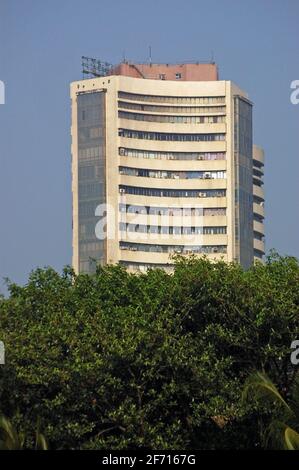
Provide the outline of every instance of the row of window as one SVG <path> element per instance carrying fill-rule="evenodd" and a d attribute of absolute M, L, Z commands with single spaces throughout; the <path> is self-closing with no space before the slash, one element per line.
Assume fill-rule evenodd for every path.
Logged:
<path fill-rule="evenodd" d="M 263 171 L 260 169 L 256 169 L 258 168 L 253 167 L 253 175 L 261 178 L 263 175 Z"/>
<path fill-rule="evenodd" d="M 254 238 L 261 241 L 264 241 L 264 235 L 258 232 L 254 231 Z"/>
<path fill-rule="evenodd" d="M 201 235 L 212 235 L 227 234 L 226 226 L 216 226 L 206 227 L 198 226 L 200 227 L 172 226 L 148 225 L 139 224 L 135 224 L 120 222 L 119 227 L 120 231 L 125 232 L 147 233 L 151 234 L 188 235 L 194 235 L 192 234 Z"/>
<path fill-rule="evenodd" d="M 82 107 L 88 107 L 90 106 L 99 108 L 99 104 L 101 104 L 102 97 L 101 94 L 103 92 L 98 91 L 98 92 L 93 91 L 91 92 L 82 92 L 77 94 L 78 105 Z M 79 84 L 78 87 L 79 89 Z"/>
<path fill-rule="evenodd" d="M 156 159 L 169 160 L 225 160 L 226 156 L 225 152 L 172 152 L 154 151 L 134 149 L 121 147 L 119 149 L 119 154 L 122 156 L 126 156 L 140 158 Z"/>
<path fill-rule="evenodd" d="M 119 173 L 125 175 L 131 176 L 146 177 L 154 178 L 171 179 L 226 179 L 226 171 L 175 171 L 155 170 L 143 169 L 127 167 L 119 166 Z"/>
<path fill-rule="evenodd" d="M 99 139 L 103 140 L 104 132 L 102 127 L 81 127 L 79 128 L 78 129 L 78 133 L 79 139 L 81 144 L 87 141 L 88 142 L 90 138 L 91 139 Z"/>
<path fill-rule="evenodd" d="M 119 211 L 122 213 L 134 214 L 151 215 L 182 217 L 184 216 L 188 217 L 193 216 L 226 216 L 226 208 L 222 208 L 184 207 L 185 208 L 177 207 L 145 206 L 124 204 L 120 203 L 119 206 Z M 90 218 L 95 216 L 95 211 L 99 201 L 85 201 L 79 203 L 79 214 L 80 218 Z M 255 214 L 253 219 L 263 223 L 263 218 Z"/>
<path fill-rule="evenodd" d="M 101 241 L 91 242 L 87 242 L 87 244 L 84 240 L 84 244 L 82 241 L 80 244 L 80 254 L 97 253 L 101 250 L 103 249 L 103 242 Z"/>
<path fill-rule="evenodd" d="M 226 208 L 204 208 L 200 207 L 196 208 L 165 207 L 147 206 L 129 205 L 123 204 L 119 204 L 119 208 L 120 212 L 125 213 L 143 214 L 147 215 L 151 214 L 152 215 L 175 216 L 226 216 Z"/>
<path fill-rule="evenodd" d="M 255 203 L 261 206 L 262 207 L 264 207 L 264 199 L 261 198 L 255 195 L 253 195 L 253 203 Z"/>
<path fill-rule="evenodd" d="M 254 213 L 253 216 L 253 220 L 258 222 L 263 223 L 264 219 L 264 217 L 258 214 Z"/>
<path fill-rule="evenodd" d="M 90 257 L 87 261 L 84 261 L 80 260 L 79 267 L 80 274 L 81 273 L 93 273 L 97 270 L 96 269 L 97 264 L 103 264 L 103 258 L 98 256 L 95 261 L 95 256 L 92 256 L 94 257 Z"/>
<path fill-rule="evenodd" d="M 258 250 L 254 249 L 254 257 L 256 257 L 262 260 L 264 255 L 264 253 Z"/>
<path fill-rule="evenodd" d="M 227 253 L 227 246 L 223 245 L 175 245 L 168 245 L 148 244 L 125 242 L 121 241 L 119 246 L 121 250 L 140 251 L 147 252 L 174 253 L 180 254 L 195 253 L 201 253 L 205 254 L 214 253 Z"/>
<path fill-rule="evenodd" d="M 182 78 L 182 74 L 180 72 L 176 72 L 175 74 L 175 78 L 176 80 L 180 80 Z M 158 73 L 158 78 L 161 80 L 166 80 L 166 74 L 164 73 L 160 73 L 159 75 Z M 150 77 L 153 78 L 155 77 Z M 149 76 L 148 78 L 150 78 Z"/>
<path fill-rule="evenodd" d="M 166 115 L 144 114 L 127 112 L 123 111 L 118 111 L 118 117 L 124 119 L 140 121 L 152 122 L 167 123 L 172 123 L 179 124 L 177 123 L 190 124 L 205 124 L 226 123 L 226 116 L 176 116 Z"/>
<path fill-rule="evenodd" d="M 78 171 L 79 181 L 86 180 L 96 179 L 100 178 L 103 174 L 103 165 L 95 164 L 89 164 L 87 165 L 83 165 L 79 166 Z"/>
<path fill-rule="evenodd" d="M 103 193 L 103 182 L 95 182 L 93 183 L 87 183 L 85 184 L 83 183 L 79 185 L 79 200 L 84 199 L 96 197 L 100 197 Z"/>
<path fill-rule="evenodd" d="M 264 164 L 261 162 L 257 160 L 253 159 L 253 166 L 261 169 L 262 172 L 263 170 Z"/>
<path fill-rule="evenodd" d="M 167 271 L 171 271 L 174 266 L 173 264 L 168 264 L 170 263 L 165 264 L 155 263 L 142 263 L 134 262 L 120 261 L 120 264 L 128 269 L 131 269 L 136 271 L 145 272 L 149 269 L 159 268 Z"/>
<path fill-rule="evenodd" d="M 258 179 L 255 177 L 253 179 L 253 184 L 257 186 L 262 187 L 264 183 L 263 182 L 262 180 Z"/>
<path fill-rule="evenodd" d="M 79 226 L 79 238 L 82 243 L 86 243 L 87 240 L 94 240 L 96 239 L 95 234 L 95 226 L 94 222 L 88 222 L 84 223 L 80 223 Z"/>
<path fill-rule="evenodd" d="M 139 139 L 155 140 L 164 141 L 225 141 L 225 133 L 201 134 L 186 134 L 154 132 L 140 131 L 125 129 L 119 129 L 118 135 L 121 137 Z"/>
<path fill-rule="evenodd" d="M 226 197 L 226 190 L 224 189 L 199 190 L 169 189 L 147 188 L 121 185 L 118 191 L 122 194 L 130 194 L 146 196 L 163 197 L 190 197 L 194 198 L 201 197 L 199 198 L 214 197 Z"/>
<path fill-rule="evenodd" d="M 151 95 L 147 95 L 137 94 L 119 91 L 118 93 L 118 97 L 124 99 L 136 101 L 155 102 L 163 103 L 190 104 L 212 104 L 225 103 L 225 96 L 203 97 L 183 97 L 167 96 Z"/>
<path fill-rule="evenodd" d="M 94 146 L 94 147 L 79 149 L 79 154 L 78 152 L 79 158 L 79 160 L 88 160 L 95 159 L 99 157 L 100 157 L 100 151 L 101 147 L 99 146 Z"/>
<path fill-rule="evenodd" d="M 213 114 L 218 113 L 225 114 L 226 110 L 225 106 L 210 106 L 212 107 L 204 106 L 199 107 L 195 106 L 169 106 L 149 105 L 136 103 L 132 103 L 121 101 L 118 102 L 118 107 L 124 109 L 128 109 L 142 111 L 158 113 L 167 113 L 171 114 L 176 113 L 190 114 L 188 113 L 197 114 L 202 114 L 200 113 L 209 114 Z"/>
<path fill-rule="evenodd" d="M 102 110 L 100 107 L 92 106 L 88 106 L 84 108 L 86 109 L 81 109 L 79 113 L 78 111 L 78 121 L 97 121 L 101 119 L 102 115 Z"/>

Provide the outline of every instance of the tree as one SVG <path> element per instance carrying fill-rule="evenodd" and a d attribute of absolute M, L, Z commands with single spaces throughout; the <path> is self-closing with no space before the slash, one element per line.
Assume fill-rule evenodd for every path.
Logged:
<path fill-rule="evenodd" d="M 290 361 L 290 343 L 298 337 L 299 269 L 297 259 L 273 255 L 265 265 L 258 264 L 245 273 L 238 264 L 211 263 L 206 259 L 177 257 L 174 274 L 170 275 L 159 269 L 149 271 L 145 274 L 130 274 L 121 266 L 98 267 L 95 275 L 76 275 L 69 267 L 60 275 L 50 268 L 34 270 L 25 286 L 9 285 L 10 297 L 0 299 L 0 337 L 6 347 L 6 365 L 0 369 L 0 411 L 11 418 L 13 425 L 26 435 L 26 448 L 34 446 L 34 435 L 37 419 L 53 449 L 95 448 L 208 449 L 235 447 L 237 441 L 239 449 L 262 447 L 259 423 L 266 427 L 270 421 L 270 411 L 266 405 L 262 414 L 255 404 L 241 402 L 242 391 L 250 370 L 265 370 L 275 381 L 280 389 L 290 390 L 294 380 L 294 369 Z"/>

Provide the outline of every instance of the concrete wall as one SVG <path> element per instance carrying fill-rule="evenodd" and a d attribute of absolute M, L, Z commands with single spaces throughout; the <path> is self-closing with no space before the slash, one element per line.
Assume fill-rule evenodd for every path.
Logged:
<path fill-rule="evenodd" d="M 136 78 L 141 78 L 161 80 L 161 79 L 168 80 L 193 81 L 211 81 L 218 80 L 218 72 L 217 65 L 213 63 L 205 64 L 200 63 L 196 64 L 141 64 L 124 62 L 115 67 L 112 71 L 110 75 L 118 75 Z"/>

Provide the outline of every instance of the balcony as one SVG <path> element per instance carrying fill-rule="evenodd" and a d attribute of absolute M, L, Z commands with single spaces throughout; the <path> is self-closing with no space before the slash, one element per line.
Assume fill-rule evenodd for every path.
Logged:
<path fill-rule="evenodd" d="M 144 177 L 136 176 L 120 175 L 120 184 L 129 186 L 142 187 L 146 188 L 177 189 L 193 189 L 197 190 L 212 189 L 226 189 L 227 185 L 226 179 L 219 179 L 205 178 L 191 179 L 169 178 L 162 178 Z"/>

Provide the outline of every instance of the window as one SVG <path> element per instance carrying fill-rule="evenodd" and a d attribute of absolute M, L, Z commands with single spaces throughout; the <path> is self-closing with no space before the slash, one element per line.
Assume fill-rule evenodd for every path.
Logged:
<path fill-rule="evenodd" d="M 186 97 L 166 96 L 148 95 L 136 94 L 127 92 L 119 91 L 118 93 L 118 97 L 124 99 L 129 100 L 153 102 L 165 103 L 186 104 L 184 103 L 193 104 L 212 104 L 225 103 L 225 96 L 201 97 Z M 161 79 L 166 79 L 161 77 L 166 74 L 160 74 L 159 77 Z"/>
<path fill-rule="evenodd" d="M 263 259 L 263 257 L 264 253 L 256 249 L 254 249 L 254 256 L 258 258 Z"/>
<path fill-rule="evenodd" d="M 226 245 L 168 245 L 148 244 L 120 241 L 119 245 L 121 250 L 138 251 L 149 252 L 172 253 L 208 253 L 226 253 L 227 249 Z"/>
<path fill-rule="evenodd" d="M 120 212 L 125 213 L 149 214 L 152 215 L 178 216 L 196 216 L 226 216 L 226 208 L 222 207 L 218 208 L 187 207 L 183 208 L 179 207 L 143 206 L 124 204 L 120 203 L 119 208 Z"/>
<path fill-rule="evenodd" d="M 96 238 L 95 227 L 98 219 L 95 215 L 95 210 L 98 205 L 104 202 L 106 197 L 105 184 L 104 157 L 104 144 L 103 137 L 105 133 L 105 92 L 94 92 L 78 94 L 77 100 L 78 106 L 77 124 L 78 128 L 78 199 L 79 211 L 78 215 L 79 233 L 79 248 L 78 250 L 80 271 L 89 272 L 93 272 L 97 263 L 89 261 L 91 257 L 98 262 L 104 259 L 105 246 L 102 241 Z"/>
<path fill-rule="evenodd" d="M 258 214 L 254 213 L 253 220 L 259 222 L 259 223 L 263 223 L 264 219 L 264 217 Z"/>
<path fill-rule="evenodd" d="M 221 115 L 222 116 L 180 116 L 162 115 L 158 115 L 135 113 L 122 111 L 118 111 L 118 117 L 122 119 L 126 119 L 142 121 L 155 122 L 178 123 L 194 124 L 209 123 L 213 124 L 214 123 L 225 123 L 225 116 Z"/>
<path fill-rule="evenodd" d="M 126 156 L 138 158 L 152 159 L 173 160 L 225 160 L 226 157 L 224 152 L 171 152 L 140 150 L 128 148 L 120 147 L 119 150 L 119 154 L 122 156 Z"/>
<path fill-rule="evenodd" d="M 208 189 L 204 191 L 196 190 L 174 189 L 168 189 L 148 188 L 131 186 L 121 185 L 119 191 L 128 194 L 140 195 L 144 196 L 165 197 L 171 197 L 169 198 L 178 197 L 205 198 L 208 197 L 226 197 L 226 189 Z"/>
<path fill-rule="evenodd" d="M 135 168 L 120 166 L 119 169 L 119 173 L 124 175 L 133 176 L 154 178 L 169 179 L 226 179 L 226 171 L 172 171 L 158 170 L 154 170 Z"/>
<path fill-rule="evenodd" d="M 175 77 L 177 81 L 178 80 L 181 79 L 181 73 L 176 73 Z"/>
<path fill-rule="evenodd" d="M 152 112 L 159 113 L 171 113 L 169 114 L 178 113 L 209 114 L 225 114 L 226 110 L 225 106 L 220 106 L 216 105 L 210 106 L 181 106 L 174 106 L 147 104 L 136 103 L 127 101 L 118 100 L 118 107 L 122 109 L 128 109 L 132 110 Z"/>
<path fill-rule="evenodd" d="M 258 240 L 263 241 L 264 239 L 264 235 L 258 232 L 254 231 L 254 238 Z"/>
<path fill-rule="evenodd" d="M 202 141 L 225 141 L 225 133 L 197 134 L 188 134 L 168 133 L 156 132 L 138 131 L 127 129 L 119 129 L 118 134 L 121 137 L 139 139 L 155 140 L 164 141 L 191 141 L 195 142 Z"/>
<path fill-rule="evenodd" d="M 90 128 L 90 138 L 93 139 L 99 138 L 101 135 L 101 128 L 97 127 L 93 127 L 95 128 Z"/>
<path fill-rule="evenodd" d="M 263 185 L 263 181 L 257 178 L 253 177 L 253 184 L 257 186 L 262 187 Z"/>
<path fill-rule="evenodd" d="M 183 234 L 184 235 L 198 234 L 209 235 L 215 235 L 226 234 L 226 226 L 224 226 L 216 227 L 218 226 L 206 227 L 175 226 L 163 227 L 155 225 L 143 225 L 120 222 L 119 227 L 120 231 L 128 232 L 147 233 L 151 233 L 155 234 L 160 233 L 163 228 L 162 233 L 166 233 L 170 235 L 174 234 L 179 235 Z"/>
<path fill-rule="evenodd" d="M 126 268 L 135 270 L 136 271 L 144 272 L 148 270 L 148 269 L 152 269 L 157 268 L 167 270 L 165 271 L 170 271 L 173 267 L 174 265 L 169 263 L 165 264 L 153 263 L 148 263 L 146 264 L 138 262 L 134 262 L 130 261 L 131 262 L 125 261 L 120 261 L 121 266 L 122 265 L 127 267 Z"/>
<path fill-rule="evenodd" d="M 92 147 L 79 149 L 79 159 L 80 161 L 85 160 L 92 160 L 96 158 L 100 157 L 101 152 L 101 147 L 97 146 L 99 147 Z"/>

